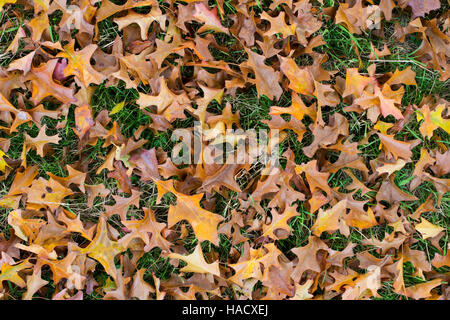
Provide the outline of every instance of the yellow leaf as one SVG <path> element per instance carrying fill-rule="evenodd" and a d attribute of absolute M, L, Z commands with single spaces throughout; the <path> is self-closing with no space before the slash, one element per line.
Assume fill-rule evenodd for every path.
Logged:
<path fill-rule="evenodd" d="M 334 231 L 340 228 L 341 223 L 340 221 L 343 216 L 346 212 L 347 204 L 347 200 L 342 200 L 331 208 L 327 210 L 320 209 L 316 220 L 314 224 L 311 229 L 314 235 L 319 236 L 325 231 Z"/>
<path fill-rule="evenodd" d="M 3 263 L 0 272 L 0 289 L 3 289 L 2 282 L 5 281 L 10 281 L 22 288 L 26 286 L 26 284 L 24 280 L 19 276 L 18 272 L 32 267 L 33 266 L 27 259 L 22 262 L 15 265 L 10 265 L 7 263 Z"/>
<path fill-rule="evenodd" d="M 108 234 L 107 223 L 103 217 L 99 219 L 97 227 L 97 232 L 94 239 L 86 248 L 80 250 L 81 253 L 86 253 L 87 255 L 101 263 L 107 273 L 115 279 L 117 275 L 116 270 L 114 263 L 114 258 L 120 253 L 126 250 L 121 244 L 116 241 L 109 240 Z"/>
<path fill-rule="evenodd" d="M 114 261 L 115 256 L 122 252 L 126 250 L 121 244 L 116 241 L 110 240 L 108 236 L 107 223 L 103 217 L 99 219 L 99 221 L 95 237 L 91 243 L 87 247 L 80 250 L 80 252 L 86 254 L 92 258 L 96 259 L 104 267 L 106 272 L 115 279 L 117 275 L 115 266 Z"/>
<path fill-rule="evenodd" d="M 188 264 L 179 271 L 186 272 L 191 272 L 208 274 L 208 273 L 220 276 L 219 266 L 217 261 L 213 263 L 209 264 L 204 259 L 200 244 L 198 242 L 197 246 L 192 254 L 185 256 L 175 253 L 168 254 L 170 258 L 180 259 L 186 262 Z"/>
<path fill-rule="evenodd" d="M 382 121 L 379 121 L 375 124 L 374 129 L 376 129 L 383 134 L 385 134 L 386 135 L 388 130 L 395 125 L 391 123 L 387 123 Z"/>
<path fill-rule="evenodd" d="M 0 11 L 1 11 L 4 5 L 7 4 L 11 4 L 16 3 L 17 0 L 0 0 Z"/>
<path fill-rule="evenodd" d="M 430 113 L 431 120 L 434 124 L 438 126 L 448 133 L 450 134 L 450 120 L 448 119 L 443 119 L 442 117 L 442 113 L 445 107 L 443 104 L 438 106 L 437 106 L 435 110 Z"/>
<path fill-rule="evenodd" d="M 423 106 L 417 113 L 417 121 L 424 120 L 419 129 L 422 135 L 431 138 L 433 134 L 433 131 L 439 127 L 448 133 L 450 133 L 450 119 L 442 119 L 442 113 L 445 109 L 445 105 L 441 104 L 442 105 L 438 105 L 434 111 L 431 111 L 428 105 Z"/>
<path fill-rule="evenodd" d="M 4 158 L 5 154 L 6 155 L 1 149 L 0 151 L 0 171 L 5 172 L 6 167 L 10 167 L 6 162 Z"/>
<path fill-rule="evenodd" d="M 125 102 L 126 101 L 123 101 L 115 105 L 109 114 L 111 115 L 115 114 L 119 112 L 124 108 Z"/>
<path fill-rule="evenodd" d="M 422 234 L 423 238 L 423 239 L 432 238 L 436 236 L 442 231 L 445 229 L 441 227 L 433 224 L 426 220 L 422 218 L 421 219 L 421 223 L 416 225 L 416 230 Z"/>

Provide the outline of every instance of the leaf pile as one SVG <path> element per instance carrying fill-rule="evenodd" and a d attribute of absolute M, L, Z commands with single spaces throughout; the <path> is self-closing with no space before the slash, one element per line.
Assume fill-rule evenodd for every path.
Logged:
<path fill-rule="evenodd" d="M 436 0 L 350 0 L 346 1 L 306 0 L 249 1 L 245 0 L 189 1 L 6 0 L 0 2 L 2 34 L 0 84 L 0 168 L 1 172 L 0 297 L 4 299 L 275 299 L 446 299 L 450 297 L 449 219 L 450 215 L 450 123 L 447 97 L 450 67 L 448 2 Z M 177 166 L 172 160 L 178 150 L 170 136 L 180 128 L 193 135 L 195 120 L 206 133 L 200 143 L 204 151 L 225 143 L 232 145 L 231 157 L 243 146 L 247 159 L 238 163 L 197 163 Z M 280 166 L 259 159 L 267 156 L 246 146 L 250 129 L 280 130 Z M 227 129 L 245 129 L 240 133 L 226 134 Z"/>

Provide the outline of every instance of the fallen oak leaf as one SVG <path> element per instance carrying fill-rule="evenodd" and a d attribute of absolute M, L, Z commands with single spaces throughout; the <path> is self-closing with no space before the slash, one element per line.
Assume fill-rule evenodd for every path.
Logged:
<path fill-rule="evenodd" d="M 6 155 L 1 149 L 0 152 L 0 170 L 1 172 L 5 172 L 6 168 L 7 167 L 11 168 L 10 167 L 7 163 L 4 158 Z"/>
<path fill-rule="evenodd" d="M 32 300 L 33 295 L 39 290 L 50 282 L 47 281 L 42 279 L 41 276 L 41 269 L 39 266 L 38 268 L 34 270 L 31 276 L 27 276 L 27 281 L 26 285 L 27 289 L 25 293 L 23 294 L 22 299 L 23 300 Z"/>
<path fill-rule="evenodd" d="M 291 274 L 291 278 L 298 283 L 302 276 L 305 271 L 310 270 L 315 272 L 320 273 L 322 269 L 320 264 L 317 258 L 317 252 L 320 250 L 328 250 L 328 246 L 319 238 L 315 236 L 311 235 L 308 239 L 308 244 L 302 247 L 298 247 L 291 250 L 298 258 L 298 262 L 295 268 Z"/>
<path fill-rule="evenodd" d="M 204 259 L 202 250 L 199 242 L 195 248 L 192 254 L 186 256 L 175 253 L 170 253 L 168 256 L 169 258 L 182 260 L 188 264 L 179 270 L 182 272 L 188 272 L 201 273 L 212 274 L 220 277 L 219 265 L 217 261 L 213 263 L 208 264 Z"/>
<path fill-rule="evenodd" d="M 104 217 L 100 217 L 95 236 L 91 243 L 85 248 L 78 248 L 77 250 L 82 254 L 86 254 L 91 257 L 95 259 L 104 267 L 106 272 L 115 279 L 117 279 L 117 274 L 114 259 L 116 256 L 127 249 L 123 246 L 122 246 L 120 242 L 110 240 L 107 229 L 107 223 Z"/>
<path fill-rule="evenodd" d="M 92 56 L 97 49 L 98 48 L 96 44 L 91 44 L 78 51 L 75 51 L 75 41 L 73 40 L 64 47 L 64 51 L 56 55 L 56 57 L 66 58 L 68 62 L 67 66 L 64 69 L 64 75 L 66 76 L 73 75 L 78 78 L 85 87 L 88 87 L 91 83 L 95 84 L 99 84 L 105 79 L 104 75 L 95 70 L 90 64 L 90 60 Z"/>
<path fill-rule="evenodd" d="M 36 52 L 37 51 L 32 51 L 32 52 L 23 57 L 19 59 L 15 60 L 9 64 L 7 71 L 15 70 L 19 70 L 23 71 L 24 76 L 25 75 L 30 71 L 32 64 L 33 59 Z"/>
<path fill-rule="evenodd" d="M 290 107 L 286 107 L 284 108 L 275 106 L 271 106 L 269 114 L 274 115 L 289 114 L 296 118 L 296 119 L 301 121 L 307 114 L 314 122 L 316 121 L 317 113 L 314 107 L 314 105 L 307 107 L 304 103 L 299 95 L 292 93 L 292 103 Z"/>
<path fill-rule="evenodd" d="M 200 201 L 203 197 L 203 193 L 192 195 L 193 196 L 186 195 L 176 191 L 171 180 L 167 181 L 157 180 L 154 179 L 158 192 L 157 202 L 159 202 L 163 194 L 170 192 L 176 196 L 178 204 L 169 206 L 168 219 L 168 227 L 171 227 L 175 224 L 183 220 L 188 221 L 191 225 L 197 238 L 199 241 L 208 240 L 215 244 L 219 244 L 219 240 L 217 230 L 217 226 L 224 218 L 200 207 Z"/>
<path fill-rule="evenodd" d="M 367 77 L 360 75 L 357 68 L 348 68 L 346 71 L 345 90 L 342 96 L 345 97 L 352 94 L 355 98 L 359 98 L 362 96 L 365 89 L 368 85 L 374 82 L 374 81 L 371 77 Z"/>
<path fill-rule="evenodd" d="M 435 255 L 432 261 L 431 262 L 434 267 L 439 268 L 443 267 L 444 266 L 450 266 L 450 250 L 447 250 L 447 254 L 444 256 L 437 253 Z"/>
<path fill-rule="evenodd" d="M 416 145 L 418 141 L 404 142 L 403 141 L 395 140 L 394 135 L 387 135 L 380 133 L 376 133 L 381 141 L 380 148 L 383 147 L 386 153 L 392 155 L 396 159 L 401 158 L 408 161 L 411 161 L 412 153 L 411 149 Z"/>
<path fill-rule="evenodd" d="M 425 239 L 432 238 L 436 236 L 441 232 L 445 230 L 445 229 L 439 226 L 433 224 L 428 221 L 428 220 L 421 218 L 421 223 L 415 225 L 415 229 L 422 235 L 423 239 Z"/>
<path fill-rule="evenodd" d="M 330 209 L 326 210 L 319 209 L 319 212 L 313 226 L 312 226 L 311 230 L 314 235 L 319 237 L 325 231 L 332 232 L 345 227 L 343 227 L 343 223 L 345 223 L 344 216 L 346 215 L 347 203 L 346 199 L 340 201 Z"/>
<path fill-rule="evenodd" d="M 393 1 L 394 0 L 381 0 L 379 6 L 380 9 L 383 13 L 386 21 L 387 19 L 388 21 L 392 19 L 392 12 L 396 5 Z"/>
<path fill-rule="evenodd" d="M 364 274 L 358 276 L 356 280 L 353 281 L 353 283 L 346 287 L 345 291 L 342 295 L 342 300 L 351 300 L 360 299 L 364 295 L 369 292 L 371 296 L 375 297 L 379 297 L 378 290 L 381 286 L 381 267 L 372 265 L 367 270 L 368 272 Z"/>
<path fill-rule="evenodd" d="M 38 15 L 31 20 L 29 21 L 28 25 L 30 28 L 32 32 L 32 36 L 31 37 L 32 41 L 37 42 L 41 40 L 42 36 L 42 34 L 50 29 L 49 21 L 47 12 L 43 12 L 39 15 Z"/>
<path fill-rule="evenodd" d="M 58 215 L 58 221 L 59 221 L 63 222 L 66 226 L 66 230 L 70 232 L 74 232 L 78 233 L 82 236 L 90 241 L 92 241 L 95 229 L 95 225 L 88 229 L 85 228 L 81 219 L 80 215 L 77 215 L 75 219 L 69 217 L 66 210 L 62 210 L 64 211 Z"/>
<path fill-rule="evenodd" d="M 412 10 L 413 15 L 412 15 L 411 19 L 413 20 L 417 17 L 423 17 L 428 13 L 433 10 L 438 10 L 441 6 L 441 4 L 439 0 L 425 0 L 427 1 L 419 0 L 411 0 L 407 1 L 407 6 L 409 6 Z"/>
<path fill-rule="evenodd" d="M 394 73 L 389 79 L 386 83 L 387 84 L 391 86 L 393 85 L 400 84 L 409 85 L 413 85 L 417 86 L 416 79 L 415 81 L 416 73 L 412 70 L 411 66 L 410 66 L 400 72 L 399 69 L 396 69 Z"/>
<path fill-rule="evenodd" d="M 278 71 L 274 71 L 272 67 L 266 65 L 264 62 L 266 58 L 249 49 L 244 48 L 248 55 L 248 61 L 244 64 L 249 66 L 253 71 L 255 75 L 256 80 L 255 81 L 258 94 L 267 96 L 269 99 L 273 100 L 274 98 L 279 99 L 283 92 L 283 91 L 279 83 L 280 76 Z"/>
<path fill-rule="evenodd" d="M 133 23 L 137 24 L 140 28 L 141 32 L 141 39 L 144 40 L 148 39 L 147 35 L 151 25 L 155 20 L 159 24 L 162 29 L 165 29 L 166 19 L 166 15 L 163 15 L 159 7 L 154 6 L 150 12 L 146 14 L 142 14 L 131 11 L 125 16 L 116 18 L 113 20 L 118 26 L 119 31 Z"/>
<path fill-rule="evenodd" d="M 263 224 L 262 236 L 269 237 L 273 239 L 282 239 L 276 235 L 275 231 L 281 229 L 290 232 L 290 227 L 288 221 L 298 215 L 298 213 L 295 206 L 287 206 L 281 215 L 276 210 L 272 210 L 272 219 L 270 224 Z"/>
<path fill-rule="evenodd" d="M 280 33 L 284 38 L 294 35 L 297 27 L 297 23 L 292 23 L 291 25 L 287 25 L 285 21 L 285 12 L 281 11 L 277 17 L 273 17 L 269 16 L 265 10 L 261 14 L 260 18 L 270 22 L 270 29 L 264 33 L 264 37 L 265 36 L 269 37 Z"/>
<path fill-rule="evenodd" d="M 77 126 L 73 129 L 79 138 L 81 140 L 91 127 L 95 125 L 95 122 L 92 115 L 92 108 L 87 104 L 83 104 L 83 105 L 76 107 L 74 111 L 75 121 L 75 125 Z"/>
<path fill-rule="evenodd" d="M 23 145 L 22 156 L 22 163 L 26 165 L 26 158 L 27 152 L 30 148 L 35 149 L 37 154 L 42 157 L 45 157 L 44 147 L 48 145 L 49 143 L 58 144 L 61 139 L 58 135 L 50 136 L 46 136 L 46 127 L 44 124 L 39 131 L 38 135 L 34 138 L 30 137 L 28 134 L 24 133 L 25 140 Z"/>
<path fill-rule="evenodd" d="M 74 251 L 70 251 L 64 258 L 57 260 L 58 259 L 53 259 L 45 255 L 37 255 L 38 262 L 37 263 L 41 265 L 48 265 L 52 273 L 52 277 L 53 283 L 57 284 L 64 278 L 69 280 L 73 275 L 78 273 L 73 270 L 72 266 L 74 262 L 78 255 L 78 253 Z"/>
<path fill-rule="evenodd" d="M 293 297 L 288 300 L 308 300 L 314 297 L 313 295 L 308 292 L 311 288 L 314 282 L 312 279 L 309 279 L 302 285 L 295 283 L 295 293 Z"/>
<path fill-rule="evenodd" d="M 131 233 L 119 240 L 126 247 L 128 246 L 128 242 L 136 238 L 140 238 L 145 244 L 144 251 L 147 252 L 156 247 L 158 247 L 169 252 L 171 243 L 164 238 L 160 233 L 167 227 L 165 223 L 160 223 L 156 221 L 155 213 L 151 210 L 147 208 L 143 208 L 144 216 L 141 220 L 130 220 L 122 221 L 123 224 Z M 150 232 L 151 236 L 148 236 Z"/>
<path fill-rule="evenodd" d="M 431 290 L 432 290 L 443 282 L 442 281 L 441 279 L 433 279 L 433 280 L 412 286 L 406 288 L 406 296 L 418 300 L 416 299 L 421 299 L 431 297 Z"/>
<path fill-rule="evenodd" d="M 31 80 L 32 86 L 32 101 L 36 107 L 45 97 L 52 96 L 59 100 L 63 103 L 73 103 L 77 101 L 73 94 L 73 89 L 63 86 L 54 82 L 53 77 L 53 73 L 58 62 L 58 59 L 52 59 L 47 62 L 39 67 L 32 67 L 30 73 L 26 76 L 25 80 Z"/>
<path fill-rule="evenodd" d="M 398 159 L 395 163 L 382 163 L 382 166 L 376 168 L 376 170 L 381 176 L 381 174 L 388 173 L 388 177 L 389 176 L 395 172 L 401 170 L 407 163 L 406 161 L 402 159 Z"/>
<path fill-rule="evenodd" d="M 328 173 L 321 172 L 317 170 L 317 160 L 312 160 L 306 164 L 298 166 L 295 169 L 296 173 L 299 174 L 304 173 L 309 184 L 311 193 L 315 193 L 315 190 L 319 189 L 327 193 L 327 195 L 331 195 L 332 191 L 328 184 L 328 179 L 330 174 Z"/>
<path fill-rule="evenodd" d="M 205 24 L 196 32 L 201 33 L 208 30 L 212 30 L 217 32 L 221 32 L 229 34 L 228 28 L 223 27 L 217 15 L 217 7 L 214 7 L 214 9 L 208 9 L 204 2 L 195 2 L 192 14 L 192 19 Z"/>
<path fill-rule="evenodd" d="M 0 289 L 3 289 L 3 281 L 9 281 L 22 288 L 26 286 L 26 284 L 24 280 L 19 276 L 19 272 L 20 272 L 26 269 L 32 268 L 34 265 L 30 263 L 28 259 L 25 259 L 25 260 L 13 265 L 7 264 L 9 263 L 3 262 L 3 263 L 0 270 Z"/>
<path fill-rule="evenodd" d="M 75 169 L 71 166 L 67 164 L 67 168 L 68 176 L 64 177 L 57 176 L 51 173 L 47 173 L 50 177 L 58 182 L 62 185 L 68 188 L 73 184 L 79 187 L 80 191 L 84 193 L 85 191 L 85 181 L 87 174 L 83 172 L 79 171 Z"/>
<path fill-rule="evenodd" d="M 105 216 L 109 218 L 110 217 L 116 214 L 120 216 L 122 221 L 127 221 L 127 216 L 128 208 L 132 205 L 139 207 L 139 203 L 142 192 L 138 191 L 133 188 L 131 191 L 131 196 L 128 198 L 117 195 L 112 196 L 115 201 L 114 205 L 105 206 L 106 211 L 105 212 Z"/>
<path fill-rule="evenodd" d="M 395 175 L 391 175 L 388 180 L 383 181 L 380 187 L 376 196 L 376 200 L 379 202 L 383 200 L 390 203 L 394 203 L 402 201 L 415 201 L 419 199 L 413 195 L 406 192 L 402 190 L 398 187 L 394 181 Z"/>
<path fill-rule="evenodd" d="M 38 174 L 38 166 L 30 166 L 21 171 L 17 171 L 16 175 L 10 187 L 8 195 L 17 195 L 25 193 L 28 187 L 31 185 L 35 178 Z"/>
<path fill-rule="evenodd" d="M 14 230 L 16 236 L 25 241 L 32 242 L 36 237 L 41 227 L 45 225 L 45 221 L 40 219 L 30 219 L 22 217 L 22 210 L 19 209 L 9 212 L 8 217 L 8 223 Z"/>
<path fill-rule="evenodd" d="M 73 194 L 73 191 L 65 187 L 55 180 L 56 179 L 50 178 L 48 181 L 41 177 L 33 182 L 27 191 L 27 208 L 31 208 L 38 209 L 48 207 L 53 211 L 57 209 L 61 204 L 62 200 L 66 197 Z"/>
<path fill-rule="evenodd" d="M 17 53 L 18 49 L 19 49 L 20 39 L 21 39 L 27 36 L 25 31 L 23 27 L 19 27 L 16 34 L 14 38 L 10 43 L 8 47 L 5 51 L 6 52 L 12 51 L 14 54 Z M 10 1 L 18 1 L 16 0 L 2 0 L 7 2 Z M 1 7 L 0 10 L 1 12 Z"/>
<path fill-rule="evenodd" d="M 142 7 L 158 5 L 155 0 L 141 0 L 143 1 L 128 0 L 122 5 L 118 5 L 109 0 L 103 0 L 100 7 L 96 12 L 95 15 L 97 22 L 99 22 L 119 12 L 124 11 L 138 7 Z"/>
<path fill-rule="evenodd" d="M 419 121 L 424 120 L 419 129 L 422 135 L 425 137 L 431 138 L 435 129 L 440 128 L 450 134 L 450 119 L 442 119 L 442 113 L 446 107 L 444 104 L 439 104 L 434 111 L 431 111 L 428 105 L 425 105 L 420 109 L 416 112 L 417 120 Z"/>
<path fill-rule="evenodd" d="M 300 94 L 308 95 L 312 95 L 314 91 L 314 83 L 312 77 L 310 73 L 307 69 L 301 69 L 292 58 L 285 58 L 281 56 L 277 56 L 280 60 L 280 69 L 283 73 L 290 81 L 289 88 L 296 92 Z"/>
<path fill-rule="evenodd" d="M 150 106 L 157 106 L 157 114 L 163 114 L 165 110 L 171 106 L 175 108 L 180 108 L 180 106 L 189 103 L 190 101 L 185 93 L 178 95 L 172 92 L 167 86 L 166 80 L 162 77 L 160 77 L 160 90 L 157 96 L 151 96 L 143 93 L 139 93 L 139 99 L 135 102 L 143 109 Z"/>
<path fill-rule="evenodd" d="M 136 273 L 133 278 L 133 281 L 132 286 L 130 290 L 130 297 L 134 297 L 139 299 L 140 300 L 147 300 L 149 296 L 149 294 L 155 292 L 155 289 L 144 280 L 144 275 L 147 270 L 144 268 L 140 268 Z"/>
<path fill-rule="evenodd" d="M 257 249 L 250 248 L 247 241 L 245 242 L 243 252 L 237 263 L 228 265 L 235 270 L 235 274 L 226 280 L 228 280 L 244 288 L 244 282 L 249 279 L 263 279 L 263 270 L 262 265 L 267 268 L 277 262 L 279 251 L 273 243 L 268 244 Z"/>
<path fill-rule="evenodd" d="M 29 122 L 33 120 L 29 113 L 23 110 L 16 109 L 0 92 L 0 111 L 7 112 L 11 114 L 14 114 L 15 117 L 9 129 L 9 133 L 12 133 L 18 131 L 18 128 L 21 124 Z M 9 116 L 8 119 L 3 120 L 6 122 L 11 122 L 11 118 Z"/>

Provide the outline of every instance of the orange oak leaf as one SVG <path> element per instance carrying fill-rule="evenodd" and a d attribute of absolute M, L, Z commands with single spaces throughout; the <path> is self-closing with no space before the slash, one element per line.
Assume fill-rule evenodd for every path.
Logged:
<path fill-rule="evenodd" d="M 267 225 L 263 225 L 263 230 L 262 236 L 270 237 L 273 239 L 281 239 L 276 235 L 275 231 L 282 229 L 290 232 L 290 227 L 288 221 L 298 215 L 295 207 L 288 206 L 281 215 L 275 210 L 272 211 L 272 218 L 271 223 Z"/>
<path fill-rule="evenodd" d="M 248 56 L 248 60 L 247 64 L 253 71 L 255 75 L 256 88 L 259 95 L 266 95 L 269 99 L 273 100 L 274 98 L 279 99 L 283 91 L 279 83 L 280 75 L 278 71 L 274 71 L 272 67 L 267 66 L 264 61 L 265 61 L 265 57 L 254 52 L 252 50 L 246 49 Z"/>
<path fill-rule="evenodd" d="M 81 140 L 83 137 L 88 131 L 95 123 L 93 119 L 92 111 L 91 107 L 87 104 L 83 104 L 83 105 L 76 107 L 74 112 L 75 116 L 75 120 L 76 128 L 74 128 L 74 132 L 75 132 Z"/>
<path fill-rule="evenodd" d="M 298 120 L 302 120 L 306 114 L 315 122 L 316 121 L 317 113 L 314 107 L 314 105 L 307 107 L 302 100 L 299 95 L 292 93 L 292 103 L 290 107 L 284 108 L 275 106 L 271 106 L 269 114 L 271 115 L 290 114 Z"/>
<path fill-rule="evenodd" d="M 407 296 L 414 299 L 421 299 L 431 297 L 431 290 L 440 285 L 442 281 L 441 279 L 435 279 L 430 281 L 412 286 L 406 288 L 406 296 Z"/>
<path fill-rule="evenodd" d="M 207 8 L 204 2 L 195 2 L 193 7 L 192 18 L 195 20 L 205 24 L 196 32 L 200 33 L 204 31 L 211 30 L 218 32 L 222 32 L 228 34 L 230 33 L 227 28 L 223 27 L 217 15 L 217 7 L 211 10 Z"/>
<path fill-rule="evenodd" d="M 157 96 L 152 96 L 145 94 L 140 93 L 137 103 L 143 108 L 151 106 L 156 106 L 158 114 L 163 114 L 169 108 L 181 108 L 181 106 L 190 102 L 188 98 L 185 93 L 178 95 L 174 93 L 167 87 L 166 80 L 161 77 L 160 80 L 160 90 Z M 167 117 L 169 121 L 172 119 Z"/>
<path fill-rule="evenodd" d="M 394 135 L 390 135 L 378 133 L 378 138 L 379 136 L 381 143 L 382 148 L 383 147 L 387 154 L 392 154 L 395 159 L 401 158 L 405 160 L 410 161 L 412 156 L 412 151 L 410 150 L 414 147 L 414 142 L 405 142 L 394 139 Z"/>
<path fill-rule="evenodd" d="M 244 286 L 244 281 L 252 278 L 257 279 L 261 279 L 263 276 L 263 270 L 262 266 L 268 267 L 269 265 L 278 264 L 277 261 L 279 254 L 279 250 L 277 250 L 273 243 L 264 246 L 257 249 L 250 248 L 247 242 L 244 246 L 244 251 L 240 257 L 237 263 L 231 264 L 229 266 L 234 269 L 235 273 L 228 280 L 233 282 L 242 287 Z"/>
<path fill-rule="evenodd" d="M 31 28 L 32 32 L 32 39 L 33 41 L 37 41 L 41 40 L 42 35 L 45 31 L 49 30 L 50 24 L 49 26 L 49 21 L 48 16 L 46 12 L 42 13 L 31 20 L 29 21 L 28 26 Z"/>
<path fill-rule="evenodd" d="M 33 267 L 33 264 L 28 261 L 28 259 L 24 260 L 19 263 L 11 265 L 5 262 L 2 265 L 0 271 L 0 289 L 3 289 L 3 281 L 10 281 L 14 283 L 16 285 L 22 288 L 26 286 L 26 282 L 23 279 L 18 273 L 22 271 Z"/>
<path fill-rule="evenodd" d="M 413 85 L 417 86 L 416 79 L 415 81 L 416 73 L 412 70 L 410 66 L 400 72 L 397 68 L 391 78 L 385 83 L 391 86 L 397 84 Z"/>
<path fill-rule="evenodd" d="M 165 223 L 157 222 L 154 212 L 148 208 L 144 208 L 144 218 L 137 220 L 130 220 L 122 221 L 123 225 L 132 232 L 120 240 L 126 247 L 127 245 L 125 243 L 132 239 L 136 238 L 140 238 L 146 245 L 144 249 L 146 251 L 148 251 L 155 247 L 158 247 L 164 250 L 169 251 L 171 243 L 162 236 L 161 232 L 167 227 Z"/>
<path fill-rule="evenodd" d="M 138 7 L 142 7 L 155 5 L 158 3 L 153 0 L 141 0 L 143 1 L 128 0 L 122 5 L 118 5 L 108 0 L 104 0 L 106 1 L 102 1 L 101 6 L 96 12 L 95 16 L 96 16 L 97 21 L 101 21 L 119 12 L 128 10 L 134 8 Z"/>
<path fill-rule="evenodd" d="M 77 77 L 85 87 L 88 87 L 91 83 L 95 84 L 99 84 L 104 80 L 104 76 L 93 68 L 90 63 L 91 57 L 97 49 L 97 45 L 91 44 L 78 51 L 74 50 L 75 41 L 72 41 L 64 47 L 64 51 L 58 54 L 57 57 L 67 58 L 68 64 L 64 69 L 64 75 L 66 76 L 73 75 Z"/>
<path fill-rule="evenodd" d="M 16 236 L 23 240 L 31 242 L 35 239 L 42 225 L 44 225 L 45 221 L 38 219 L 31 219 L 22 217 L 23 212 L 19 209 L 20 210 L 15 210 L 11 211 L 8 215 L 8 223 L 14 230 Z"/>
<path fill-rule="evenodd" d="M 319 238 L 315 236 L 310 236 L 308 239 L 308 244 L 302 247 L 298 247 L 291 250 L 298 258 L 298 262 L 296 266 L 291 275 L 291 277 L 294 281 L 298 282 L 301 278 L 304 272 L 308 270 L 314 271 L 318 273 L 321 271 L 321 266 L 317 258 L 317 252 L 320 250 L 327 250 L 328 246 Z"/>
<path fill-rule="evenodd" d="M 92 228 L 87 229 L 85 228 L 81 219 L 80 215 L 76 216 L 74 219 L 69 216 L 66 211 L 62 211 L 64 212 L 58 215 L 58 220 L 62 222 L 67 226 L 66 230 L 70 232 L 76 232 L 78 233 L 85 238 L 91 241 L 92 241 L 93 235 L 95 230 L 95 226 L 90 227 Z"/>
<path fill-rule="evenodd" d="M 157 7 L 153 7 L 149 14 L 142 14 L 131 11 L 125 16 L 116 18 L 114 18 L 114 22 L 117 23 L 119 30 L 121 30 L 125 27 L 131 24 L 135 23 L 140 27 L 141 33 L 141 39 L 146 40 L 149 29 L 152 23 L 155 21 L 165 30 L 166 16 L 162 14 L 161 10 Z"/>
<path fill-rule="evenodd" d="M 175 190 L 171 181 L 154 180 L 158 190 L 158 203 L 164 193 L 171 192 L 177 197 L 177 204 L 170 206 L 168 214 L 168 226 L 171 227 L 175 224 L 183 220 L 188 221 L 191 225 L 197 238 L 199 241 L 208 240 L 215 244 L 219 242 L 217 230 L 217 226 L 224 218 L 200 207 L 200 201 L 203 197 L 203 193 L 190 196 L 181 193 Z"/>
<path fill-rule="evenodd" d="M 307 69 L 301 69 L 292 58 L 286 58 L 279 56 L 280 62 L 280 69 L 283 73 L 290 81 L 289 88 L 300 94 L 308 95 L 312 95 L 314 91 L 314 85 L 312 77 L 310 73 Z"/>
<path fill-rule="evenodd" d="M 51 136 L 46 136 L 46 127 L 44 124 L 41 128 L 38 134 L 35 138 L 30 137 L 28 134 L 24 133 L 25 140 L 23 145 L 22 154 L 22 162 L 26 167 L 26 156 L 29 149 L 35 149 L 37 154 L 42 157 L 46 156 L 44 148 L 50 143 L 54 144 L 58 144 L 61 138 L 57 135 Z"/>
<path fill-rule="evenodd" d="M 347 205 L 347 201 L 344 199 L 339 202 L 330 209 L 326 210 L 319 209 L 319 212 L 316 219 L 314 224 L 311 229 L 314 235 L 319 236 L 325 231 L 332 232 L 342 228 L 342 224 L 345 223 L 343 218 L 346 213 Z"/>
<path fill-rule="evenodd" d="M 23 294 L 22 299 L 23 300 L 31 300 L 34 294 L 44 286 L 48 284 L 49 282 L 41 278 L 41 268 L 37 268 L 37 270 L 34 270 L 32 275 L 31 276 L 27 276 L 27 281 L 26 285 L 27 289 L 25 293 Z"/>
<path fill-rule="evenodd" d="M 318 189 L 324 191 L 328 194 L 332 194 L 331 189 L 328 184 L 329 173 L 324 173 L 317 170 L 317 160 L 312 160 L 306 164 L 298 166 L 295 168 L 297 174 L 304 173 L 307 181 L 310 187 L 311 192 L 314 193 L 314 191 Z"/>
<path fill-rule="evenodd" d="M 27 192 L 28 197 L 27 201 L 28 207 L 33 208 L 43 208 L 47 207 L 53 210 L 57 209 L 61 204 L 63 199 L 69 195 L 74 194 L 72 190 L 65 187 L 55 180 L 56 179 L 51 178 L 48 180 L 46 180 L 42 177 L 38 179 L 33 181 Z"/>
<path fill-rule="evenodd" d="M 270 22 L 270 29 L 264 33 L 264 36 L 272 36 L 279 33 L 282 34 L 283 37 L 287 37 L 295 34 L 296 28 L 296 23 L 290 24 L 292 25 L 287 25 L 285 21 L 285 12 L 282 11 L 277 17 L 271 17 L 271 16 L 266 13 L 268 12 L 263 11 L 261 15 L 261 18 Z"/>
<path fill-rule="evenodd" d="M 63 103 L 69 103 L 76 102 L 76 99 L 73 94 L 73 89 L 66 87 L 56 83 L 53 79 L 53 72 L 58 62 L 58 59 L 52 59 L 47 62 L 39 67 L 32 67 L 30 72 L 27 76 L 26 80 L 31 80 L 32 86 L 32 101 L 36 107 L 45 97 L 52 96 L 59 100 Z"/>
<path fill-rule="evenodd" d="M 100 217 L 95 236 L 91 243 L 85 248 L 78 249 L 80 253 L 85 254 L 95 259 L 104 267 L 106 272 L 115 279 L 117 278 L 116 268 L 114 263 L 114 259 L 117 255 L 126 250 L 126 248 L 120 244 L 120 242 L 110 240 L 107 229 L 107 223 L 103 217 Z"/>

